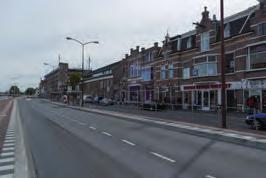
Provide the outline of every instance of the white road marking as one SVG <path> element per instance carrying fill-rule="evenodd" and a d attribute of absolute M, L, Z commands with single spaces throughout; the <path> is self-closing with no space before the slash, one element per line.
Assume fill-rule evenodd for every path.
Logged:
<path fill-rule="evenodd" d="M 78 123 L 81 125 L 87 125 L 87 123 L 81 122 Z"/>
<path fill-rule="evenodd" d="M 113 136 L 111 134 L 106 132 L 102 132 L 102 134 L 109 136 Z"/>
<path fill-rule="evenodd" d="M 12 158 L 3 158 L 5 159 L 0 159 L 0 163 L 3 163 L 12 162 L 16 159 Z"/>
<path fill-rule="evenodd" d="M 149 152 L 152 154 L 158 157 L 168 161 L 172 163 L 175 163 L 176 161 L 172 159 L 167 157 L 155 152 Z"/>
<path fill-rule="evenodd" d="M 1 149 L 3 150 L 1 151 L 12 151 L 16 149 L 13 147 L 5 147 Z"/>
<path fill-rule="evenodd" d="M 121 139 L 121 141 L 132 146 L 136 146 L 137 145 L 127 140 Z"/>
<path fill-rule="evenodd" d="M 7 174 L 5 175 L 0 175 L 0 178 L 13 178 L 13 174 Z"/>
<path fill-rule="evenodd" d="M 90 129 L 95 130 L 97 129 L 94 127 L 89 127 Z"/>
<path fill-rule="evenodd" d="M 215 177 L 210 175 L 206 175 L 205 178 L 217 178 Z"/>
<path fill-rule="evenodd" d="M 4 143 L 3 147 L 15 146 L 15 144 L 13 143 Z"/>
<path fill-rule="evenodd" d="M 5 140 L 4 143 L 14 143 L 16 141 L 12 139 L 10 140 Z"/>
<path fill-rule="evenodd" d="M 5 165 L 7 166 L 2 166 L 0 167 L 0 171 L 3 171 L 10 170 L 14 169 L 14 165 Z"/>
<path fill-rule="evenodd" d="M 14 152 L 8 152 L 6 153 L 1 153 L 2 158 L 4 156 L 14 156 Z"/>

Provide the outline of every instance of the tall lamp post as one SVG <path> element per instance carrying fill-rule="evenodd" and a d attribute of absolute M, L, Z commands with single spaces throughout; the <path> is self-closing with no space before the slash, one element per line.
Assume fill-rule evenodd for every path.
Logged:
<path fill-rule="evenodd" d="M 220 24 L 221 28 L 220 32 L 221 40 L 221 66 L 221 86 L 222 84 L 221 91 L 221 110 L 222 118 L 221 127 L 223 128 L 227 128 L 226 111 L 226 101 L 225 99 L 226 95 L 226 91 L 225 74 L 225 55 L 224 38 L 224 0 L 220 0 L 220 11 L 221 19 Z"/>
<path fill-rule="evenodd" d="M 53 70 L 57 67 L 48 63 L 44 62 L 43 65 L 52 67 L 53 69 Z"/>
<path fill-rule="evenodd" d="M 91 44 L 91 43 L 95 44 L 99 44 L 99 42 L 97 41 L 81 42 L 81 41 L 71 37 L 66 37 L 66 40 L 71 40 L 75 42 L 76 42 L 82 46 L 82 73 L 81 88 L 81 106 L 85 105 L 84 104 L 83 98 L 84 92 L 84 49 L 87 44 Z"/>

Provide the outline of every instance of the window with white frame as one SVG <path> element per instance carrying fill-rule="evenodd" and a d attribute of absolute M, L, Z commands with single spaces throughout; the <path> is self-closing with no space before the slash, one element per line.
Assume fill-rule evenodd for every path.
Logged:
<path fill-rule="evenodd" d="M 201 52 L 204 52 L 209 50 L 210 48 L 210 37 L 209 32 L 205 32 L 201 34 Z"/>
<path fill-rule="evenodd" d="M 166 67 L 167 66 L 163 65 L 161 67 L 161 80 L 165 80 L 166 78 Z"/>
<path fill-rule="evenodd" d="M 173 79 L 174 77 L 174 65 L 173 64 L 169 64 L 168 71 L 169 69 L 169 79 Z"/>
<path fill-rule="evenodd" d="M 130 65 L 129 70 L 129 77 L 135 77 L 139 76 L 139 74 L 140 72 L 138 63 L 134 63 Z"/>
<path fill-rule="evenodd" d="M 193 38 L 189 37 L 187 43 L 187 49 L 193 48 L 192 47 L 192 39 Z"/>
<path fill-rule="evenodd" d="M 262 45 L 258 45 L 250 47 L 249 46 L 248 52 L 249 50 L 248 65 L 248 69 L 252 70 L 255 69 L 262 69 L 266 68 L 266 44 L 260 44 Z"/>
<path fill-rule="evenodd" d="M 152 67 L 144 67 L 146 68 L 142 68 L 141 77 L 142 75 L 142 80 L 145 81 L 151 81 L 153 79 L 152 72 Z"/>
<path fill-rule="evenodd" d="M 229 38 L 230 36 L 230 23 L 228 23 L 225 25 L 224 32 L 224 36 L 225 38 Z"/>
<path fill-rule="evenodd" d="M 197 72 L 197 76 L 199 77 L 206 76 L 213 76 L 217 75 L 217 60 L 216 56 L 207 56 L 205 57 L 194 59 L 194 70 L 198 71 Z"/>
<path fill-rule="evenodd" d="M 189 79 L 190 77 L 190 68 L 188 67 L 184 68 L 183 69 L 183 79 Z"/>
<path fill-rule="evenodd" d="M 225 55 L 226 67 L 226 73 L 234 73 L 235 71 L 235 64 L 234 53 L 229 53 Z"/>
<path fill-rule="evenodd" d="M 180 51 L 181 49 L 181 38 L 178 38 L 177 41 L 177 51 Z"/>

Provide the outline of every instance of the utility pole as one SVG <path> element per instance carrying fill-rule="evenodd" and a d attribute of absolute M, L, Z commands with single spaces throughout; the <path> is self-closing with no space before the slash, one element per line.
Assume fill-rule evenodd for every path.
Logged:
<path fill-rule="evenodd" d="M 221 55 L 221 100 L 222 104 L 221 109 L 222 118 L 221 127 L 223 128 L 227 128 L 226 111 L 226 101 L 225 99 L 226 95 L 226 91 L 225 74 L 225 55 L 224 38 L 224 0 L 220 0 L 220 9 L 221 21 L 220 26 L 221 28 L 220 32 L 221 40 L 221 52 L 220 57 Z"/>

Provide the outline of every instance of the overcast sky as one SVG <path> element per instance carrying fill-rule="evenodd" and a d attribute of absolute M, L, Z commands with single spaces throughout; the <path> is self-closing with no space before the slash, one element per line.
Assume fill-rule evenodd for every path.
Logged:
<path fill-rule="evenodd" d="M 70 63 L 70 67 L 81 67 L 81 49 L 79 45 L 71 41 L 66 41 L 64 37 L 69 36 L 85 41 L 92 40 L 100 40 L 100 45 L 90 45 L 86 47 L 86 60 L 91 55 L 92 63 L 92 68 L 96 68 L 122 59 L 129 50 L 137 45 L 144 47 L 148 47 L 157 41 L 162 41 L 168 29 L 171 36 L 193 29 L 192 22 L 200 21 L 202 12 L 204 6 L 208 6 L 211 18 L 215 13 L 219 18 L 219 0 L 154 0 L 0 0 L 0 7 L 0 91 L 5 91 L 13 84 L 17 84 L 20 88 L 24 89 L 30 86 L 37 86 L 41 77 L 52 69 L 42 63 L 47 62 L 56 66 L 58 63 L 58 54 L 62 55 L 62 61 Z M 257 4 L 257 0 L 225 0 L 225 15 L 228 16 L 245 9 L 253 5 Z"/>

